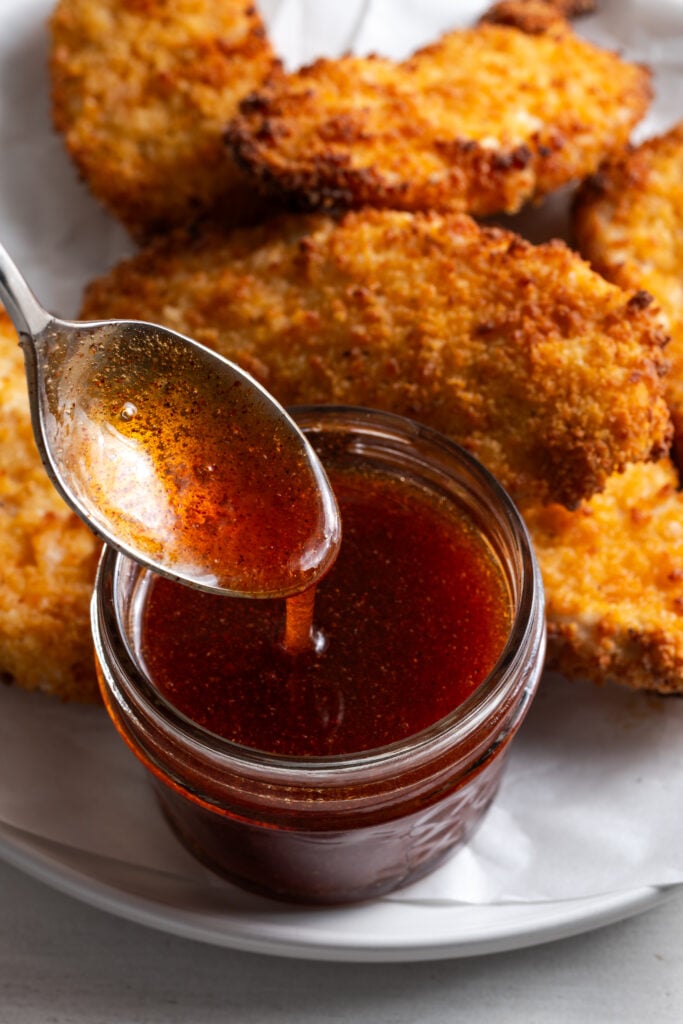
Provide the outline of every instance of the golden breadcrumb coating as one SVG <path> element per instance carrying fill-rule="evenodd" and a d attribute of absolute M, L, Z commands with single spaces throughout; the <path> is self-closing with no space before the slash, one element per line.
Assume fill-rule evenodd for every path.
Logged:
<path fill-rule="evenodd" d="M 277 63 L 255 7 L 246 0 L 70 0 L 59 0 L 51 20 L 52 45 L 51 58 L 53 117 L 80 172 L 94 194 L 139 238 L 193 220 L 206 211 L 216 211 L 229 222 L 243 222 L 260 207 L 252 189 L 227 153 L 221 139 L 225 123 L 236 113 L 238 101 L 263 81 Z"/>
<path fill-rule="evenodd" d="M 284 403 L 342 403 L 373 406 L 413 417 L 460 441 L 486 464 L 515 497 L 559 501 L 571 506 L 603 486 L 608 476 L 629 462 L 661 455 L 668 445 L 670 427 L 660 382 L 663 337 L 643 298 L 610 285 L 560 242 L 535 247 L 506 230 L 480 227 L 467 216 L 368 210 L 348 214 L 339 222 L 329 217 L 293 218 L 228 236 L 208 227 L 200 232 L 180 232 L 123 263 L 88 288 L 83 313 L 86 319 L 128 317 L 158 321 L 193 337 L 243 365 Z"/>
<path fill-rule="evenodd" d="M 546 587 L 549 642 L 548 664 L 566 675 L 602 682 L 611 679 L 633 688 L 654 690 L 664 693 L 683 693 L 683 501 L 674 467 L 668 459 L 652 464 L 636 464 L 609 481 L 604 491 L 572 513 L 559 506 L 528 509 L 525 515 Z"/>
<path fill-rule="evenodd" d="M 476 215 L 518 211 L 522 204 L 596 169 L 603 156 L 625 144 L 633 125 L 643 116 L 650 98 L 649 72 L 574 36 L 562 19 L 552 18 L 552 32 L 531 35 L 508 25 L 486 24 L 449 34 L 400 63 L 374 56 L 319 60 L 301 71 L 274 79 L 241 102 L 239 115 L 228 128 L 226 138 L 239 160 L 269 192 L 288 195 L 290 202 L 309 209 L 368 205 L 410 210 L 464 210 Z"/>
<path fill-rule="evenodd" d="M 0 678 L 27 689 L 40 689 L 66 699 L 97 700 L 97 690 L 89 622 L 89 605 L 100 544 L 57 494 L 43 469 L 32 435 L 23 360 L 16 333 L 4 311 L 0 307 Z"/>
<path fill-rule="evenodd" d="M 584 185 L 577 197 L 574 212 L 574 228 L 578 245 L 597 270 L 610 280 L 628 288 L 644 288 L 653 294 L 662 311 L 672 339 L 666 353 L 671 367 L 666 383 L 666 392 L 676 432 L 677 461 L 683 466 L 683 121 L 665 134 L 646 142 L 602 167 L 598 173 Z"/>

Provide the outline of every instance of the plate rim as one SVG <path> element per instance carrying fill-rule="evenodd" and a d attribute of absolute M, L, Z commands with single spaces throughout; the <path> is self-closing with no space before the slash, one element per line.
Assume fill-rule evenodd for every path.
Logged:
<path fill-rule="evenodd" d="M 134 893 L 69 864 L 45 848 L 43 837 L 26 834 L 14 838 L 4 826 L 0 831 L 0 859 L 50 888 L 113 916 L 177 937 L 243 952 L 316 961 L 393 963 L 456 959 L 507 952 L 568 938 L 615 923 L 650 910 L 672 897 L 678 886 L 647 886 L 612 893 L 554 901 L 490 905 L 462 904 L 438 908 L 436 912 L 454 914 L 452 934 L 434 933 L 431 942 L 404 941 L 403 932 L 393 932 L 394 941 L 378 942 L 369 931 L 365 936 L 335 934 L 333 928 L 322 926 L 322 921 L 337 913 L 347 914 L 371 907 L 391 908 L 388 915 L 426 909 L 424 904 L 413 904 L 396 899 L 341 908 L 304 908 L 272 902 L 274 906 L 295 922 L 258 934 L 258 925 L 264 923 L 263 919 L 249 921 L 250 914 L 206 914 L 173 906 L 153 896 Z M 497 928 L 468 935 L 457 935 L 457 918 L 483 912 L 494 919 L 501 911 L 503 920 Z M 321 926 L 306 937 L 306 928 L 295 919 L 320 914 Z M 76 848 L 94 867 L 105 858 Z"/>

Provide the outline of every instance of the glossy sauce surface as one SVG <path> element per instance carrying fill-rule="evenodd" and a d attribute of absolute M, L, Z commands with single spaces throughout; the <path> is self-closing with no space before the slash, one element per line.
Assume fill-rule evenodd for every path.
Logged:
<path fill-rule="evenodd" d="M 266 394 L 234 368 L 215 365 L 178 338 L 150 330 L 110 336 L 100 347 L 94 341 L 82 348 L 82 364 L 75 358 L 55 380 L 48 379 L 47 400 L 59 455 L 72 492 L 89 512 L 93 526 L 108 528 L 118 544 L 199 585 L 258 596 L 298 592 L 320 576 L 336 555 L 339 519 L 320 464 L 303 436 Z"/>
<path fill-rule="evenodd" d="M 200 725 L 228 739 L 262 751 L 299 756 L 346 754 L 392 743 L 433 724 L 464 702 L 492 669 L 504 646 L 510 629 L 510 599 L 501 570 L 471 523 L 439 499 L 389 473 L 343 470 L 329 474 L 341 510 L 343 537 L 337 560 L 315 590 L 313 641 L 305 651 L 285 651 L 285 601 L 228 598 L 191 590 L 159 577 L 151 579 L 141 623 L 141 657 L 153 682 L 174 706 Z"/>

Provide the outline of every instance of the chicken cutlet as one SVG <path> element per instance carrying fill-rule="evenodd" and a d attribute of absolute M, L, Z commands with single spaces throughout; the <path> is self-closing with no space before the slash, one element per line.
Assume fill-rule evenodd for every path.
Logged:
<path fill-rule="evenodd" d="M 571 512 L 557 505 L 527 509 L 525 515 L 546 587 L 549 648 L 548 664 L 570 677 L 585 678 L 600 683 L 611 679 L 633 688 L 653 690 L 663 693 L 683 693 L 683 494 L 679 491 L 676 472 L 668 458 L 656 463 L 637 463 L 608 482 L 603 493 L 582 504 L 578 510 Z"/>
<path fill-rule="evenodd" d="M 89 607 L 100 544 L 57 494 L 41 464 L 32 434 L 23 359 L 16 334 L 6 313 L 0 307 L 0 678 L 27 689 L 40 689 L 65 699 L 94 700 L 98 695 L 89 623 Z"/>
<path fill-rule="evenodd" d="M 517 211 L 527 200 L 536 199 L 571 180 L 591 173 L 608 153 L 624 145 L 633 126 L 645 113 L 650 99 L 650 72 L 576 37 L 566 22 L 553 16 L 548 32 L 528 33 L 513 25 L 485 24 L 448 34 L 400 64 L 377 56 L 322 59 L 297 72 L 273 79 L 241 102 L 238 115 L 226 130 L 226 141 L 237 158 L 264 190 L 284 198 L 299 209 L 370 206 L 410 210 L 456 210 L 478 215 Z"/>
<path fill-rule="evenodd" d="M 53 118 L 79 171 L 95 196 L 139 238 L 191 221 L 207 210 L 231 222 L 247 222 L 263 205 L 222 144 L 223 125 L 236 113 L 238 102 L 278 66 L 259 15 L 248 0 L 86 0 L 59 0 L 51 20 L 51 69 Z"/>
<path fill-rule="evenodd" d="M 340 220 L 322 215 L 286 219 L 227 235 L 209 227 L 200 232 L 179 231 L 118 266 L 87 289 L 83 311 L 85 318 L 129 317 L 157 321 L 193 337 L 250 370 L 283 404 L 328 403 L 372 406 L 412 417 L 454 438 L 479 457 L 517 499 L 534 498 L 573 506 L 603 486 L 607 478 L 630 462 L 660 456 L 668 447 L 670 424 L 661 389 L 663 335 L 644 295 L 628 293 L 606 282 L 560 241 L 536 247 L 501 228 L 482 228 L 467 216 L 367 210 L 348 213 Z"/>
<path fill-rule="evenodd" d="M 683 467 L 683 121 L 664 134 L 647 141 L 606 164 L 580 190 L 574 206 L 574 232 L 581 251 L 597 270 L 608 279 L 627 288 L 644 288 L 654 296 L 662 311 L 671 340 L 667 353 L 671 368 L 666 380 L 666 394 L 675 428 L 677 463 Z"/>

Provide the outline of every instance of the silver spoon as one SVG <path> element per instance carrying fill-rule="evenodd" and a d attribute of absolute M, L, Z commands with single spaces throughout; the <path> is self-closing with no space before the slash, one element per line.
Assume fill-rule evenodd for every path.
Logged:
<path fill-rule="evenodd" d="M 0 296 L 19 334 L 25 360 L 33 429 L 44 465 L 57 490 L 80 517 L 109 544 L 157 572 L 204 590 L 253 597 L 288 596 L 315 582 L 335 559 L 340 539 L 338 508 L 325 473 L 309 441 L 282 407 L 248 373 L 200 344 L 160 326 L 136 321 L 71 322 L 55 318 L 41 306 L 4 248 L 0 245 Z"/>

